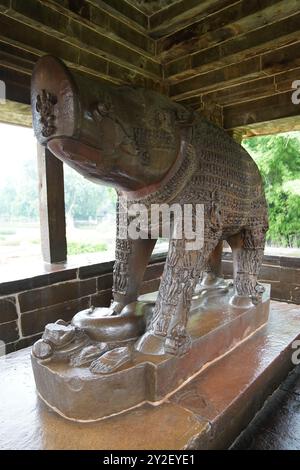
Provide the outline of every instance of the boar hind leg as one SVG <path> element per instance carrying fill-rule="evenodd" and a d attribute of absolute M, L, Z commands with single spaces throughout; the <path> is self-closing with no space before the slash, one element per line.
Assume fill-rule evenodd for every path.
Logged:
<path fill-rule="evenodd" d="M 257 279 L 262 263 L 265 241 L 265 229 L 259 227 L 254 229 L 250 228 L 243 229 L 240 233 L 229 238 L 228 240 L 233 252 L 233 265 L 234 275 L 235 295 L 231 303 L 236 306 L 250 304 L 248 305 L 255 304 L 261 300 L 261 295 L 264 290 L 263 286 L 257 283 Z"/>
<path fill-rule="evenodd" d="M 180 355 L 185 353 L 189 348 L 191 343 L 190 338 L 186 330 L 187 321 L 194 289 L 208 257 L 218 243 L 218 239 L 213 233 L 212 238 L 206 236 L 203 248 L 200 250 L 190 250 L 186 249 L 186 240 L 170 240 L 170 244 L 168 254 L 152 319 L 147 331 L 136 343 L 135 348 L 142 353 L 156 355 L 171 354 Z"/>
<path fill-rule="evenodd" d="M 206 262 L 202 272 L 201 281 L 199 285 L 198 285 L 200 289 L 204 287 L 211 287 L 218 286 L 223 279 L 222 272 L 222 256 L 223 242 L 224 241 L 220 240 Z"/>

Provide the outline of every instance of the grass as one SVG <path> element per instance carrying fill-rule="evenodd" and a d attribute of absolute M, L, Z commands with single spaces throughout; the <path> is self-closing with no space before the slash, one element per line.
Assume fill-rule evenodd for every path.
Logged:
<path fill-rule="evenodd" d="M 1 246 L 5 246 L 14 247 L 19 246 L 21 245 L 21 241 L 19 240 L 13 240 L 8 242 L 6 238 L 2 239 L 1 237 L 0 239 L 0 244 Z"/>
<path fill-rule="evenodd" d="M 88 243 L 72 242 L 68 242 L 68 255 L 73 255 L 87 253 L 93 253 L 107 251 L 108 248 L 106 243 L 100 243 L 94 244 Z"/>
<path fill-rule="evenodd" d="M 12 229 L 0 229 L 0 235 L 3 236 L 15 235 L 16 233 L 16 231 Z"/>

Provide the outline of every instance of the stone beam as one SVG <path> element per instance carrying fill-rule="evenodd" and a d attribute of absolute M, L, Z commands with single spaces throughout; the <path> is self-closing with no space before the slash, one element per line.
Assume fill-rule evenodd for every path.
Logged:
<path fill-rule="evenodd" d="M 81 50 L 93 53 L 99 60 L 94 59 L 93 67 L 97 70 L 100 64 L 105 67 L 108 62 L 116 63 L 121 67 L 128 68 L 145 77 L 155 79 L 160 77 L 160 65 L 151 54 L 141 50 L 137 47 L 112 34 L 108 34 L 108 31 L 84 20 L 66 9 L 57 10 L 57 6 L 51 3 L 39 2 L 35 0 L 29 0 L 25 2 L 17 0 L 13 0 L 12 7 L 1 12 L 1 34 L 6 36 L 8 28 L 13 37 L 17 35 L 16 29 L 19 29 L 19 33 L 22 37 L 18 40 L 34 47 L 41 41 L 46 49 L 48 42 L 51 49 L 51 43 L 55 42 L 55 51 L 61 53 L 62 49 L 76 60 Z M 42 38 L 46 35 L 46 43 Z M 38 34 L 38 38 L 34 37 Z"/>
<path fill-rule="evenodd" d="M 222 106 L 238 103 L 250 100 L 254 98 L 260 98 L 273 95 L 285 91 L 292 90 L 292 82 L 300 79 L 300 67 L 294 69 L 255 79 L 236 84 L 230 85 L 211 91 L 192 97 L 181 100 L 181 103 L 195 109 L 199 108 L 201 102 L 206 103 L 217 103 Z"/>
<path fill-rule="evenodd" d="M 95 0 L 95 3 L 100 4 L 106 4 L 110 9 L 114 9 L 124 17 L 129 18 L 130 20 L 146 29 L 148 28 L 148 22 L 149 24 L 148 16 L 129 2 L 125 0 L 122 1 L 118 0 L 106 0 L 98 1 L 100 0 Z"/>
<path fill-rule="evenodd" d="M 292 93 L 290 91 L 286 92 L 283 92 L 276 95 L 250 100 L 232 105 L 223 107 L 224 117 L 224 129 L 230 129 L 251 124 L 285 118 L 293 116 L 298 119 L 300 114 L 300 105 L 294 105 L 291 98 Z"/>
<path fill-rule="evenodd" d="M 151 37 L 157 39 L 178 29 L 180 25 L 184 26 L 191 23 L 191 20 L 197 16 L 202 15 L 203 18 L 207 17 L 208 15 L 221 9 L 232 3 L 232 0 L 206 0 L 199 2 L 199 0 L 182 0 L 174 3 L 152 15 L 149 19 L 149 28 L 151 32 Z"/>
<path fill-rule="evenodd" d="M 245 82 L 251 79 L 260 78 L 267 76 L 272 76 L 277 73 L 291 71 L 300 67 L 300 41 L 297 40 L 290 44 L 283 47 L 274 48 L 262 54 L 220 67 L 201 73 L 193 77 L 174 83 L 170 85 L 170 95 L 177 100 L 181 100 L 209 92 L 219 90 L 227 87 L 227 86 Z"/>
<path fill-rule="evenodd" d="M 6 102 L 0 105 L 0 122 L 18 125 L 26 127 L 32 127 L 32 119 L 31 106 L 24 104 L 11 101 L 6 98 Z"/>
<path fill-rule="evenodd" d="M 111 1 L 106 5 L 103 1 L 93 0 L 81 0 L 80 2 L 72 0 L 47 0 L 42 3 L 53 3 L 61 7 L 68 9 L 71 15 L 76 14 L 79 19 L 82 18 L 110 32 L 136 46 L 150 53 L 154 53 L 155 47 L 155 41 L 148 36 L 147 31 L 147 18 L 139 23 L 131 20 L 129 15 L 122 15 L 113 9 L 111 7 Z M 122 2 L 118 1 L 118 5 L 122 4 Z"/>
<path fill-rule="evenodd" d="M 262 122 L 234 128 L 230 132 L 232 136 L 240 141 L 245 138 L 254 137 L 254 136 L 276 134 L 286 132 L 300 131 L 300 116 L 292 116 L 287 118 L 277 119 L 272 121 Z"/>
<path fill-rule="evenodd" d="M 297 13 L 274 22 L 250 31 L 246 34 L 238 35 L 232 38 L 211 46 L 207 45 L 206 39 L 200 44 L 198 40 L 198 52 L 191 54 L 185 55 L 177 59 L 164 64 L 164 76 L 172 83 L 185 79 L 190 76 L 194 76 L 204 71 L 213 69 L 243 60 L 247 58 L 259 55 L 289 44 L 296 41 L 299 37 L 300 19 L 299 6 L 297 6 Z"/>
<path fill-rule="evenodd" d="M 255 0 L 250 2 L 246 0 L 240 0 L 231 4 L 224 8 L 204 17 L 200 14 L 200 19 L 195 17 L 184 27 L 180 27 L 173 33 L 165 35 L 157 41 L 157 51 L 161 58 L 166 62 L 217 44 L 243 34 L 266 25 L 267 22 L 272 22 L 278 18 L 286 16 L 292 12 L 296 12 L 299 7 L 296 0 Z"/>

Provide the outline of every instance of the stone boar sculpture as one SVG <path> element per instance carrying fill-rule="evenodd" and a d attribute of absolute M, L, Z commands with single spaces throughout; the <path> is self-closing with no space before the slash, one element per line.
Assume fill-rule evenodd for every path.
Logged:
<path fill-rule="evenodd" d="M 119 198 L 125 198 L 131 204 L 141 204 L 150 209 L 153 204 L 202 205 L 204 218 L 202 247 L 187 250 L 188 240 L 184 232 L 181 238 L 171 237 L 167 257 L 153 314 L 145 332 L 141 330 L 134 349 L 146 354 L 182 354 L 188 350 L 190 342 L 186 329 L 187 319 L 195 287 L 201 275 L 204 283 L 209 271 L 217 279 L 220 273 L 222 240 L 227 240 L 233 251 L 234 279 L 235 294 L 232 299 L 232 306 L 250 306 L 259 301 L 263 288 L 257 284 L 257 277 L 261 266 L 267 228 L 267 208 L 261 177 L 256 165 L 247 152 L 221 129 L 204 119 L 201 115 L 186 108 L 155 92 L 131 87 L 116 87 L 87 82 L 78 76 L 74 77 L 60 60 L 47 55 L 38 61 L 33 74 L 32 91 L 33 123 L 38 141 L 49 148 L 53 154 L 92 181 L 112 186 L 117 190 Z M 113 297 L 111 313 L 119 325 L 118 333 L 122 338 L 122 318 L 134 310 L 145 270 L 156 242 L 153 238 L 125 238 L 118 236 L 116 243 L 116 258 L 113 276 Z M 195 212 L 191 220 L 195 227 Z M 174 218 L 170 228 L 176 226 Z"/>

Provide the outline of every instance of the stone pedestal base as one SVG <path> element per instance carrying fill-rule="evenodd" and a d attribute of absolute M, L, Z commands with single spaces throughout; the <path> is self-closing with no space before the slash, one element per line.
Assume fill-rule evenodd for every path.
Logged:
<path fill-rule="evenodd" d="M 136 450 L 227 449 L 260 409 L 267 398 L 280 384 L 293 366 L 292 356 L 295 351 L 293 344 L 300 339 L 300 306 L 281 302 L 271 301 L 269 322 L 235 348 L 195 376 L 175 393 L 170 395 L 157 406 L 150 403 L 145 403 L 131 410 L 94 423 L 81 423 L 64 419 L 49 409 L 37 396 L 30 360 L 30 347 L 0 358 L 0 449 L 13 450 L 17 449 L 28 450 L 80 450 L 84 449 L 97 450 Z"/>
<path fill-rule="evenodd" d="M 38 392 L 41 398 L 56 412 L 68 419 L 82 422 L 95 421 L 132 409 L 146 403 L 159 404 L 171 396 L 176 396 L 193 377 L 201 377 L 201 372 L 214 361 L 219 359 L 249 337 L 268 321 L 270 296 L 270 287 L 266 285 L 261 304 L 248 308 L 230 306 L 230 299 L 234 293 L 231 287 L 226 291 L 212 291 L 194 298 L 188 324 L 188 330 L 192 339 L 192 346 L 189 352 L 180 357 L 170 356 L 146 356 L 133 351 L 129 362 L 113 373 L 104 375 L 91 372 L 89 364 L 79 367 L 71 366 L 69 361 L 49 359 L 41 360 L 32 355 L 32 364 Z"/>

